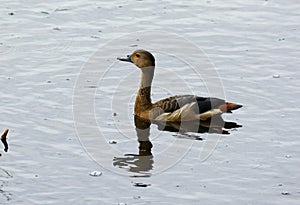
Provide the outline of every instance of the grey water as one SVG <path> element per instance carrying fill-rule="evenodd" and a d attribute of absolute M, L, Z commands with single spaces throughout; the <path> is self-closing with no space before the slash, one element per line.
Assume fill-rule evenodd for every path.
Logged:
<path fill-rule="evenodd" d="M 0 41 L 0 93 L 1 99 L 0 132 L 10 128 L 7 138 L 9 149 L 7 153 L 0 149 L 0 204 L 196 204 L 298 204 L 300 199 L 299 172 L 300 160 L 299 139 L 300 83 L 299 79 L 300 49 L 300 4 L 294 0 L 280 1 L 276 0 L 226 1 L 215 0 L 203 1 L 113 1 L 53 1 L 49 2 L 4 0 L 0 9 L 1 36 Z M 139 79 L 139 70 L 132 65 L 117 62 L 116 57 L 124 56 L 139 48 L 152 50 L 156 58 L 157 65 L 153 86 L 153 101 L 175 94 L 215 95 L 245 106 L 231 114 L 224 114 L 224 120 L 238 123 L 243 126 L 229 131 L 229 135 L 210 133 L 185 133 L 161 131 L 157 125 L 151 124 L 148 136 L 152 145 L 151 154 L 141 158 L 136 157 L 140 150 L 133 114 L 133 105 Z M 86 101 L 76 101 L 77 93 L 87 96 Z M 102 174 L 91 177 L 92 172 Z M 151 144 L 141 143 L 146 147 Z"/>

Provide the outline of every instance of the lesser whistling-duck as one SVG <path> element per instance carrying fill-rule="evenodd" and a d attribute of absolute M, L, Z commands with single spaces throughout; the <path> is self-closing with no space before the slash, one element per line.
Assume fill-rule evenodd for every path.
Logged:
<path fill-rule="evenodd" d="M 153 55 L 149 52 L 144 50 L 135 50 L 132 54 L 127 56 L 127 58 L 118 58 L 118 60 L 123 61 L 131 62 L 141 69 L 141 77 L 139 89 L 137 94 L 135 103 L 134 108 L 134 113 L 141 118 L 147 120 L 163 121 L 172 122 L 190 121 L 197 120 L 207 120 L 211 118 L 216 115 L 220 115 L 225 112 L 230 112 L 243 106 L 234 103 L 230 103 L 218 98 L 208 97 L 201 97 L 193 95 L 179 95 L 170 97 L 159 101 L 155 103 L 152 103 L 151 98 L 151 86 L 154 74 L 155 66 L 155 59 Z"/>

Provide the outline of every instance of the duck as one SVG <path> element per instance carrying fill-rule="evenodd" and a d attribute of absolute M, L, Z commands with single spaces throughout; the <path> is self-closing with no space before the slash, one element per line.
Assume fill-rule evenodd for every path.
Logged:
<path fill-rule="evenodd" d="M 215 116 L 220 116 L 224 113 L 230 113 L 234 110 L 241 108 L 242 105 L 225 101 L 225 100 L 214 97 L 204 97 L 193 95 L 179 95 L 171 96 L 153 103 L 151 99 L 151 89 L 155 68 L 155 59 L 152 53 L 142 49 L 134 51 L 131 55 L 127 55 L 127 57 L 119 57 L 118 60 L 132 63 L 141 70 L 140 82 L 135 101 L 134 108 L 134 114 L 144 120 L 166 122 L 174 122 L 193 121 L 197 120 L 204 121 L 209 120 Z"/>

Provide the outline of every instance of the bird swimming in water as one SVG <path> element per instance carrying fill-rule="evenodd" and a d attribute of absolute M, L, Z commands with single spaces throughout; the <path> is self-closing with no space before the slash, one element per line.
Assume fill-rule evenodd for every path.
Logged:
<path fill-rule="evenodd" d="M 155 58 L 151 53 L 145 50 L 135 50 L 132 54 L 127 56 L 127 58 L 118 58 L 118 60 L 123 61 L 130 62 L 136 65 L 141 71 L 141 76 L 139 88 L 136 98 L 134 108 L 134 114 L 142 119 L 149 120 L 171 122 L 176 122 L 200 120 L 208 120 L 215 116 L 219 116 L 224 112 L 231 113 L 231 111 L 243 107 L 241 105 L 224 101 L 226 100 L 213 97 L 203 97 L 192 95 L 180 95 L 172 96 L 156 102 L 152 104 L 151 95 L 151 86 L 155 69 Z"/>

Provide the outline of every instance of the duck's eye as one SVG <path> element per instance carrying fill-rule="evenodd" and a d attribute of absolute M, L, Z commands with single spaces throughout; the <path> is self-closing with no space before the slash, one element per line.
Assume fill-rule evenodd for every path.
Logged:
<path fill-rule="evenodd" d="M 135 54 L 137 55 L 135 56 L 139 58 L 141 56 L 139 54 Z"/>

